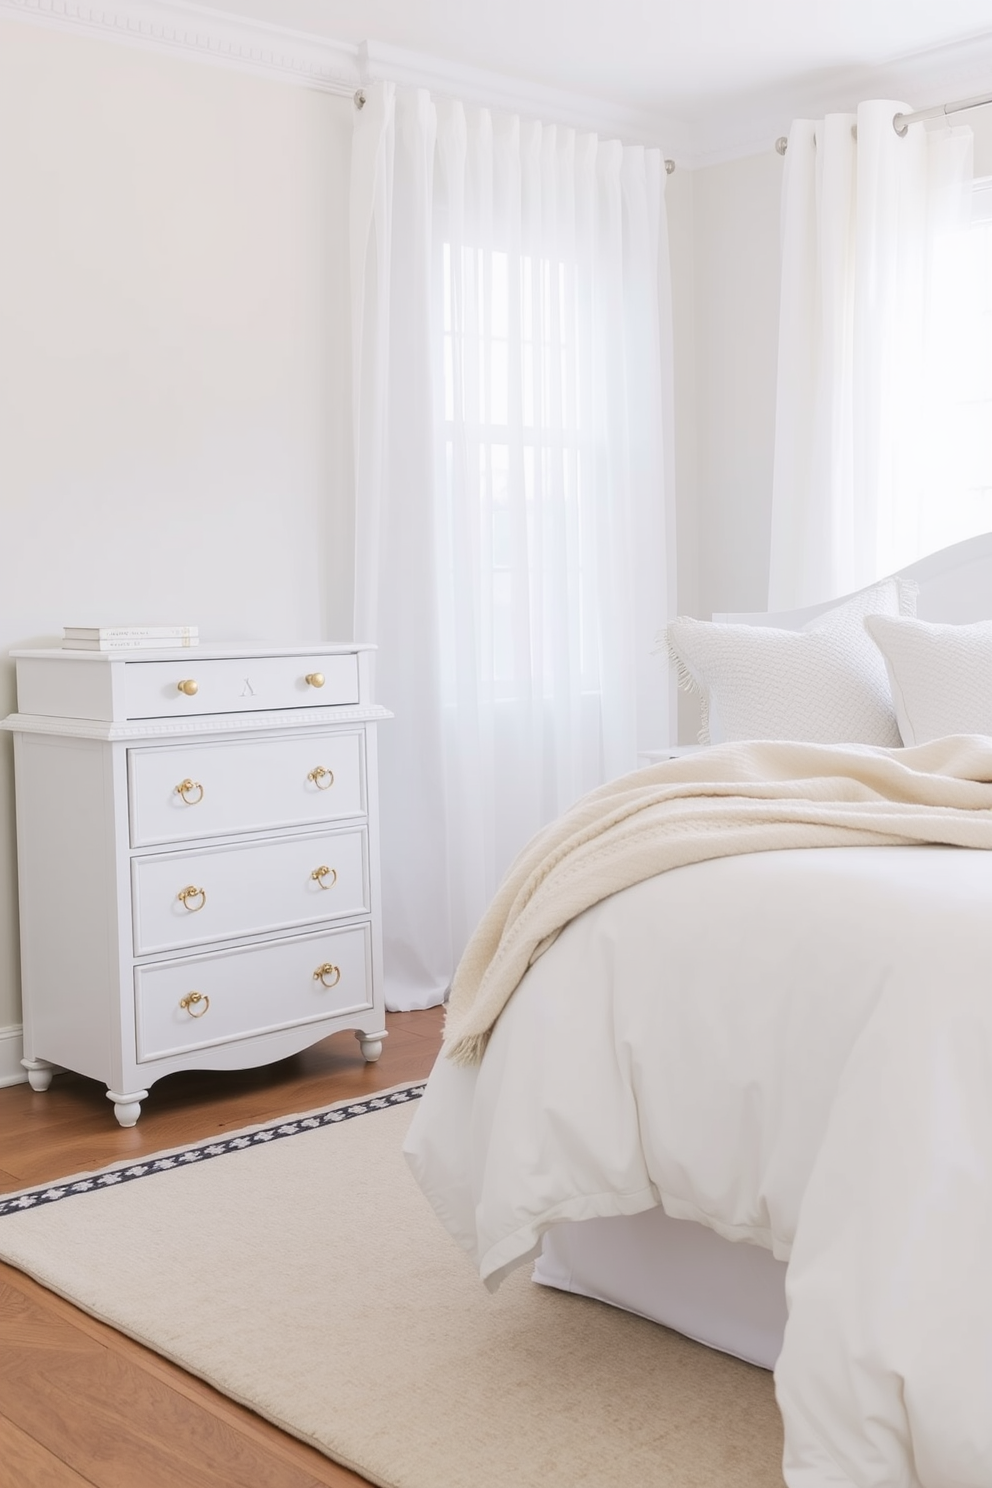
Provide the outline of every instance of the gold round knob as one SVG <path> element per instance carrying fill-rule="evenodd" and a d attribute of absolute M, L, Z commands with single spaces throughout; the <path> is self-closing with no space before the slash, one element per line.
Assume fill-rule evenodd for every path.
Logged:
<path fill-rule="evenodd" d="M 184 996 L 179 1003 L 180 1008 L 188 1013 L 191 1017 L 198 1018 L 202 1017 L 209 1010 L 209 996 L 195 991 Z M 192 1008 L 202 1002 L 203 1005 L 199 1012 L 194 1012 Z"/>
<path fill-rule="evenodd" d="M 187 778 L 175 787 L 175 793 L 179 794 L 186 804 L 198 804 L 203 799 L 204 791 L 202 784 Z M 198 794 L 192 795 L 193 791 Z"/>
<path fill-rule="evenodd" d="M 178 899 L 189 912 L 197 912 L 204 907 L 206 900 L 205 889 L 189 885 L 177 894 Z M 199 903 L 189 902 L 198 899 Z"/>
<path fill-rule="evenodd" d="M 311 879 L 317 882 L 322 889 L 332 889 L 338 878 L 336 870 L 326 865 L 322 865 L 311 872 Z M 330 875 L 330 882 L 328 883 L 323 881 Z"/>
<path fill-rule="evenodd" d="M 325 680 L 324 674 L 319 672 L 306 674 L 305 680 L 307 684 L 315 688 L 320 688 L 324 686 Z"/>
<path fill-rule="evenodd" d="M 332 771 L 322 766 L 318 765 L 315 769 L 308 773 L 307 780 L 315 784 L 318 789 L 325 790 L 329 789 L 334 783 L 334 776 Z"/>
<path fill-rule="evenodd" d="M 187 696 L 191 697 L 197 694 L 198 690 L 198 683 L 193 679 L 187 679 L 181 681 L 177 684 L 178 690 Z"/>
<path fill-rule="evenodd" d="M 339 982 L 341 975 L 340 968 L 330 963 L 325 963 L 313 972 L 313 979 L 321 982 L 328 989 L 332 988 Z"/>

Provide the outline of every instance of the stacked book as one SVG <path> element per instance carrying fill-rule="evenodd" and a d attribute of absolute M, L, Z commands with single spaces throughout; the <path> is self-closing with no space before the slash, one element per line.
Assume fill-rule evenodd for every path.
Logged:
<path fill-rule="evenodd" d="M 106 651 L 140 649 L 171 649 L 192 647 L 198 644 L 198 627 L 194 626 L 120 626 L 64 627 L 63 649 Z"/>

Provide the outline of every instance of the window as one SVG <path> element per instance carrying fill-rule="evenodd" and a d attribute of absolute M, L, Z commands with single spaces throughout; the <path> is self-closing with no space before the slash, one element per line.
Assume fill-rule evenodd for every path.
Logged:
<path fill-rule="evenodd" d="M 588 370 L 581 365 L 580 273 L 575 265 L 543 256 L 442 244 L 443 405 L 443 454 L 446 548 L 443 565 L 466 551 L 464 526 L 475 529 L 468 547 L 476 564 L 475 661 L 496 697 L 545 696 L 573 689 L 568 677 L 578 670 L 583 692 L 596 693 L 600 684 L 595 514 L 588 472 L 594 443 L 582 411 Z M 456 624 L 452 594 L 447 622 Z"/>
<path fill-rule="evenodd" d="M 934 277 L 933 302 L 930 308 L 934 345 L 928 400 L 932 415 L 927 477 L 927 496 L 921 515 L 921 551 L 930 552 L 992 528 L 992 177 L 974 183 L 972 221 L 968 230 L 949 237 L 942 246 Z"/>

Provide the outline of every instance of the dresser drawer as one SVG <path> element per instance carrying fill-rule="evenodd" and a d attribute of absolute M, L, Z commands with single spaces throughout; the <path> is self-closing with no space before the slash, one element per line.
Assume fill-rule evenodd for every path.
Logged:
<path fill-rule="evenodd" d="M 363 827 L 346 831 L 289 837 L 133 859 L 131 872 L 134 954 L 139 956 L 313 924 L 328 920 L 370 913 L 367 833 Z"/>
<path fill-rule="evenodd" d="M 136 1057 L 140 1063 L 324 1019 L 372 1006 L 371 929 L 367 924 L 310 936 L 137 967 L 134 974 Z"/>
<path fill-rule="evenodd" d="M 124 671 L 124 712 L 127 719 L 176 718 L 193 715 L 306 708 L 357 704 L 359 697 L 358 658 L 356 654 L 247 657 L 236 659 L 207 658 L 200 661 L 192 654 L 160 661 L 128 661 Z M 324 681 L 315 686 L 318 676 Z"/>
<path fill-rule="evenodd" d="M 130 840 L 133 847 L 268 830 L 284 826 L 313 825 L 364 815 L 366 808 L 364 737 L 360 731 L 313 731 L 304 736 L 199 743 L 130 749 L 128 755 Z"/>

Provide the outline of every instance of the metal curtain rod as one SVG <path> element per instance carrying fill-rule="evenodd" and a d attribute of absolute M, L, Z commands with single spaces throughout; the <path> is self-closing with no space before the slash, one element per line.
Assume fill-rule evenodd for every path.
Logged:
<path fill-rule="evenodd" d="M 992 93 L 908 113 L 897 112 L 893 117 L 892 123 L 896 134 L 901 137 L 905 136 L 911 124 L 928 119 L 946 116 L 963 111 L 992 104 Z M 788 147 L 788 136 L 780 136 L 775 143 L 775 148 L 780 155 L 785 155 Z M 857 139 L 856 126 L 852 130 L 853 136 Z"/>
<path fill-rule="evenodd" d="M 355 106 L 359 111 L 365 106 L 366 100 L 366 94 L 362 89 L 358 89 L 353 96 Z M 670 175 L 676 170 L 676 162 L 670 158 L 666 158 L 664 163 L 666 174 Z"/>
<path fill-rule="evenodd" d="M 967 110 L 992 104 L 992 93 L 905 114 L 897 113 L 893 119 L 893 126 L 897 135 L 904 136 L 911 123 L 927 119 L 948 115 Z"/>

